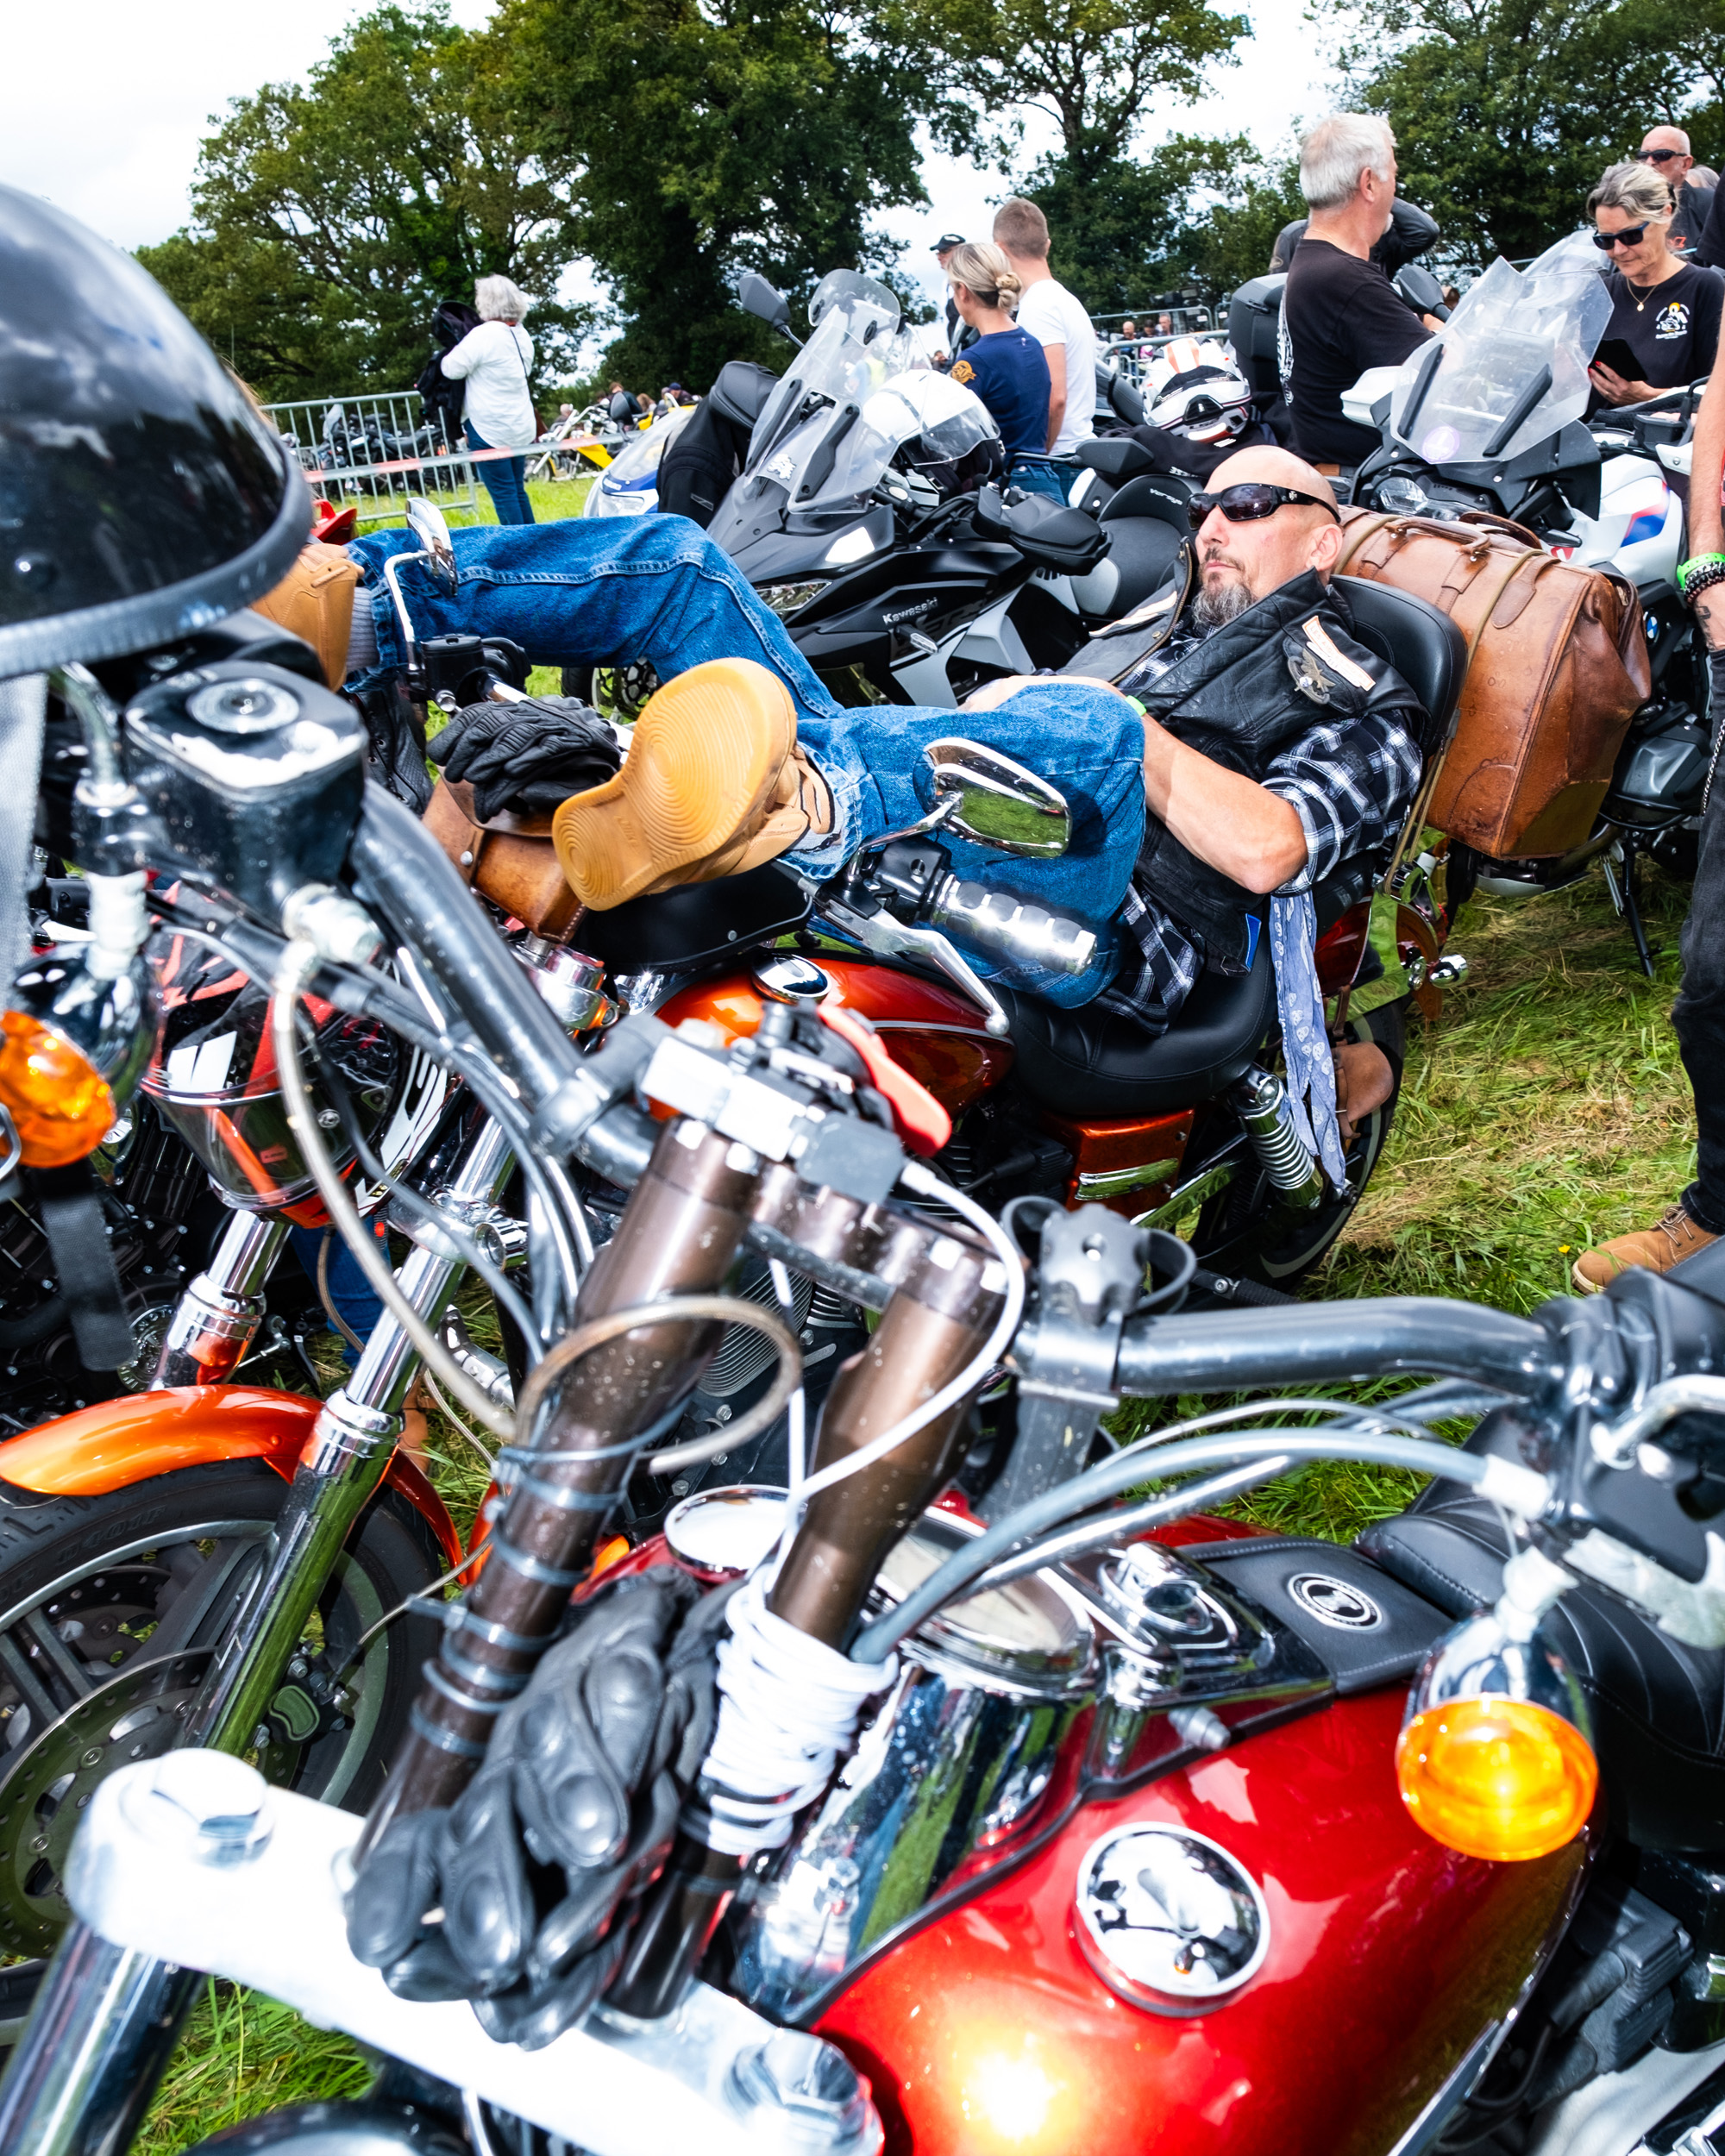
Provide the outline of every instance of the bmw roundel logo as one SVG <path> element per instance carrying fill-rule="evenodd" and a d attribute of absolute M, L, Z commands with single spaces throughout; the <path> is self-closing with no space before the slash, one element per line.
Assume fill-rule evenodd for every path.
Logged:
<path fill-rule="evenodd" d="M 1377 1604 L 1359 1589 L 1333 1576 L 1316 1573 L 1302 1573 L 1288 1583 L 1288 1591 L 1295 1601 L 1319 1623 L 1335 1630 L 1364 1631 L 1377 1628 L 1384 1623 L 1383 1613 Z"/>

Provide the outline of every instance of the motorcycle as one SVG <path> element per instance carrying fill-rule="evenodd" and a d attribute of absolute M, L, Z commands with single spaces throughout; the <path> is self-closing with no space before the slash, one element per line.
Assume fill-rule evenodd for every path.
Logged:
<path fill-rule="evenodd" d="M 755 417 L 747 462 L 708 526 L 839 699 L 953 706 L 988 680 L 1066 664 L 1097 626 L 1132 611 L 1166 579 L 1189 530 L 1183 487 L 1122 490 L 1097 517 L 986 483 L 999 468 L 999 433 L 980 398 L 925 365 L 888 289 L 847 271 L 826 279 L 811 300 L 812 335 Z M 743 303 L 784 328 L 788 311 L 781 298 L 755 279 Z M 1094 470 L 1093 452 L 1121 445 L 1086 444 L 1079 462 Z"/>
<path fill-rule="evenodd" d="M 934 1103 L 888 1075 L 854 1015 L 779 1001 L 731 1045 L 634 1013 L 584 1050 L 563 1031 L 427 831 L 385 795 L 324 799 L 318 856 L 281 862 L 285 900 L 257 893 L 228 928 L 273 986 L 272 1023 L 296 1142 L 357 1257 L 367 1247 L 306 1087 L 295 1012 L 306 991 L 401 1034 L 478 1088 L 548 1210 L 530 1221 L 538 1335 L 478 1577 L 450 1608 L 385 1793 L 368 1817 L 277 1789 L 235 1758 L 262 1670 L 254 1598 L 220 1660 L 229 1710 L 194 1712 L 172 1752 L 121 1768 L 94 1792 L 69 1865 L 77 1915 L 0 2089 L 0 2149 L 127 2148 L 203 1971 L 257 1986 L 397 2062 L 361 2104 L 303 2107 L 246 2129 L 254 2146 L 311 2151 L 663 2150 L 1054 2151 L 1506 2148 L 1530 2156 L 1709 2147 L 1724 2083 L 1714 1754 L 1725 1612 L 1716 1580 L 1725 1272 L 1714 1255 L 1522 1318 L 1431 1299 L 1190 1314 L 1191 1257 L 1098 1208 L 1025 1207 L 1000 1223 L 925 1165 Z M 610 1507 L 731 1324 L 756 1329 L 777 1358 L 772 1413 L 794 1400 L 801 1357 L 788 1323 L 724 1291 L 743 1249 L 880 1313 L 781 1489 L 713 1491 L 625 1557 L 605 1541 Z M 1439 1482 L 1356 1551 L 1251 1532 L 1207 1508 L 1322 1457 L 1414 1469 Z M 277 1584 L 304 1573 L 376 1443 L 325 1424 L 298 1472 Z M 1004 1374 L 1017 1405 L 1009 1458 L 974 1508 L 950 1495 L 972 1404 Z M 603 1257 L 578 1281 L 554 1257 L 574 1165 L 629 1194 Z M 689 1611 L 663 1658 L 637 1626 L 624 1682 L 559 1689 L 570 1654 L 631 1609 Z M 1270 1393 L 1112 1446 L 1100 1423 L 1123 1399 Z M 171 849 L 180 875 L 227 878 L 231 837 L 214 814 Z M 1286 1388 L 1409 1374 L 1438 1381 L 1375 1407 Z M 553 1863 L 605 1790 L 605 1846 Z M 369 963 L 386 942 L 412 955 L 412 995 Z M 1484 1416 L 1465 1449 L 1433 1441 L 1433 1424 Z M 548 1766 L 581 1801 L 533 1812 Z"/>
<path fill-rule="evenodd" d="M 1691 874 L 1713 736 L 1704 643 L 1675 583 L 1684 555 L 1688 446 L 1700 384 L 1667 392 L 1636 408 L 1603 408 L 1590 417 L 1588 365 L 1609 317 L 1609 304 L 1585 235 L 1572 235 L 1520 273 L 1501 260 L 1463 297 L 1445 336 L 1420 349 L 1404 368 L 1368 374 L 1343 401 L 1350 417 L 1383 429 L 1383 446 L 1358 467 L 1352 498 L 1372 509 L 1446 520 L 1506 519 L 1559 557 L 1606 571 L 1634 585 L 1641 601 L 1654 686 L 1626 735 L 1596 826 L 1581 845 L 1551 858 L 1470 863 L 1480 890 L 1516 899 L 1565 886 L 1600 860 L 1646 974 L 1653 970 L 1639 909 L 1636 868 L 1644 854 L 1678 874 Z"/>

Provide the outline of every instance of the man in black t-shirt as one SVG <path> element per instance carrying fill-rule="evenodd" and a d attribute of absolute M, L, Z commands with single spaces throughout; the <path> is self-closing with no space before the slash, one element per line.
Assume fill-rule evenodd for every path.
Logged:
<path fill-rule="evenodd" d="M 1661 125 L 1649 129 L 1634 160 L 1648 165 L 1665 180 L 1673 192 L 1674 214 L 1665 239 L 1672 252 L 1698 261 L 1708 259 L 1699 251 L 1714 204 L 1714 191 L 1703 185 L 1690 185 L 1689 176 L 1696 166 L 1687 133 L 1680 128 Z"/>
<path fill-rule="evenodd" d="M 1410 308 L 1370 256 L 1392 216 L 1396 170 L 1394 139 L 1387 124 L 1371 115 L 1332 115 L 1308 132 L 1300 143 L 1300 183 L 1312 213 L 1294 254 L 1284 293 L 1281 336 L 1281 368 L 1299 453 L 1329 473 L 1356 464 L 1380 442 L 1377 433 L 1343 417 L 1340 395 L 1371 368 L 1397 365 L 1428 337 L 1433 326 Z"/>

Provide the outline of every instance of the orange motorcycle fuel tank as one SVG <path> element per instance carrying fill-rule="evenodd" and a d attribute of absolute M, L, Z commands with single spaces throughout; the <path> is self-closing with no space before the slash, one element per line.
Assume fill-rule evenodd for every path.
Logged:
<path fill-rule="evenodd" d="M 821 954 L 816 963 L 829 982 L 829 994 L 873 1024 L 894 1060 L 926 1087 L 955 1120 L 1006 1075 L 1014 1058 L 1011 1044 L 988 1034 L 980 1009 L 953 988 L 875 962 L 856 962 Z M 752 1035 L 758 1026 L 764 994 L 749 975 L 737 975 L 694 982 L 668 1000 L 656 1014 L 672 1027 L 691 1017 L 716 1025 L 731 1039 Z"/>

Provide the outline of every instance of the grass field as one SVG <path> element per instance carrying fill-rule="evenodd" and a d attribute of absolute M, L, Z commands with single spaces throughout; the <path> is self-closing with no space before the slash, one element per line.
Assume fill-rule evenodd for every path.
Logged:
<path fill-rule="evenodd" d="M 1522 906 L 1476 900 L 1454 937 L 1471 968 L 1429 1032 L 1413 1019 L 1398 1117 L 1375 1180 L 1346 1233 L 1307 1293 L 1328 1297 L 1421 1293 L 1460 1297 L 1524 1313 L 1566 1289 L 1571 1257 L 1590 1243 L 1655 1218 L 1693 1172 L 1693 1125 L 1687 1085 L 1669 1020 L 1686 886 L 1648 875 L 1645 906 L 1658 979 L 1646 981 L 1597 874 L 1571 891 Z M 212 1985 L 172 2065 L 141 2147 L 149 2156 L 169 2156 L 221 2127 L 289 2102 L 358 2091 L 370 2070 L 344 2037 L 312 2029 L 273 2002 Z M 1387 1470 L 1320 1468 L 1248 1501 L 1245 1511 L 1268 1526 L 1344 1539 L 1407 1502 L 1414 1482 Z M 433 1418 L 433 1474 L 465 1525 L 484 1486 L 483 1466 L 454 1428 Z M 535 488 L 541 515 L 571 514 L 576 488 Z"/>

